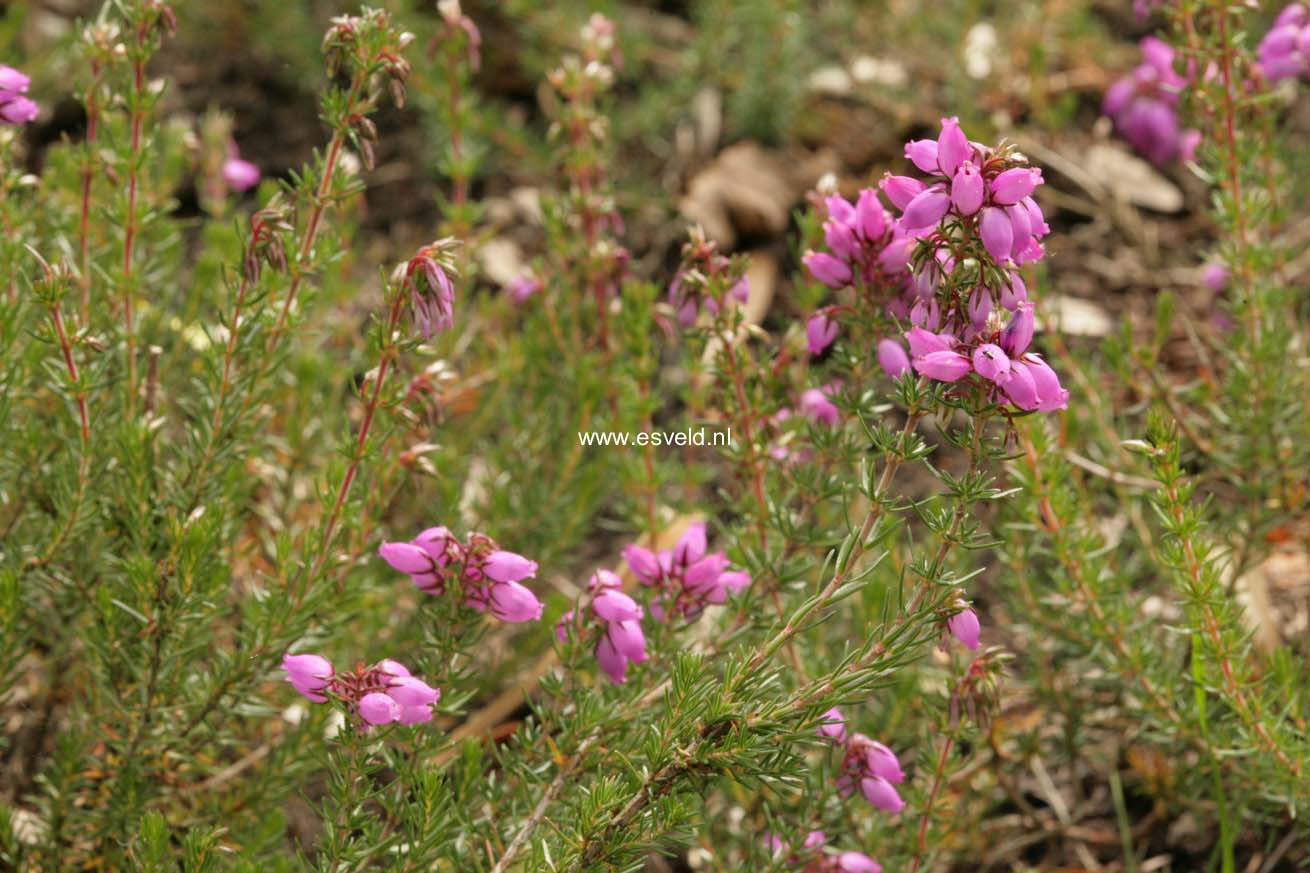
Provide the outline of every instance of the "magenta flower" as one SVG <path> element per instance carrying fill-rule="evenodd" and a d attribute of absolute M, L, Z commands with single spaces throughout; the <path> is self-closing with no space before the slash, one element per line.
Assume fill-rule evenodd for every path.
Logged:
<path fill-rule="evenodd" d="M 417 587 L 431 594 L 442 595 L 451 583 L 460 585 L 463 602 L 479 611 L 489 610 L 497 619 L 509 622 L 521 622 L 539 619 L 544 608 L 534 593 L 520 582 L 536 575 L 538 564 L 516 553 L 501 550 L 488 536 L 472 533 L 467 544 L 462 544 L 444 527 L 434 527 L 424 531 L 411 542 L 383 542 L 378 553 L 394 569 L 409 574 Z"/>
<path fill-rule="evenodd" d="M 946 214 L 952 204 L 951 197 L 940 184 L 923 189 L 906 207 L 901 219 L 901 225 L 908 231 L 915 231 L 935 227 Z"/>
<path fill-rule="evenodd" d="M 926 173 L 938 173 L 938 142 L 931 140 L 917 140 L 906 143 L 905 152 L 905 157 L 911 161 L 918 169 Z"/>
<path fill-rule="evenodd" d="M 384 660 L 372 666 L 362 666 L 349 673 L 335 674 L 329 662 L 320 656 L 286 654 L 282 662 L 289 680 L 301 694 L 316 703 L 327 702 L 327 693 L 352 706 L 366 727 L 392 723 L 415 724 L 432 720 L 432 707 L 440 699 L 440 691 L 411 675 L 409 670 L 394 660 Z"/>
<path fill-rule="evenodd" d="M 1147 37 L 1140 43 L 1143 61 L 1132 73 L 1119 79 L 1106 91 L 1101 110 L 1113 120 L 1116 130 L 1139 152 L 1159 166 L 1176 160 L 1191 161 L 1201 136 L 1197 130 L 1182 130 L 1179 123 L 1177 107 L 1182 90 L 1190 84 L 1189 78 L 1181 75 L 1174 70 L 1175 52 L 1169 45 L 1154 37 Z"/>
<path fill-rule="evenodd" d="M 970 359 L 955 351 L 936 351 L 913 359 L 914 370 L 931 379 L 944 382 L 956 382 L 968 375 L 972 370 Z"/>
<path fill-rule="evenodd" d="M 971 609 L 965 609 L 948 618 L 947 626 L 950 633 L 954 638 L 972 650 L 978 649 L 980 644 L 980 623 L 976 613 Z"/>
<path fill-rule="evenodd" d="M 1010 361 L 1004 350 L 993 344 L 982 344 L 973 351 L 972 360 L 974 371 L 987 380 L 997 384 L 1004 382 L 1008 376 L 1010 367 Z"/>
<path fill-rule="evenodd" d="M 334 673 L 333 667 L 327 659 L 314 654 L 295 655 L 288 653 L 283 656 L 282 665 L 287 674 L 287 679 L 301 695 L 314 702 L 325 702 L 327 698 L 323 693 L 330 686 Z"/>
<path fill-rule="evenodd" d="M 854 851 L 847 851 L 841 853 L 833 858 L 827 859 L 831 864 L 825 869 L 837 873 L 882 873 L 883 868 L 873 859 L 862 853 Z"/>
<path fill-rule="evenodd" d="M 877 358 L 882 369 L 891 377 L 898 378 L 911 369 L 910 359 L 902 345 L 894 340 L 885 338 L 879 341 L 877 348 Z"/>
<path fill-rule="evenodd" d="M 845 746 L 842 764 L 842 776 L 837 784 L 845 793 L 857 787 L 868 802 L 882 810 L 895 813 L 900 811 L 905 805 L 895 787 L 905 779 L 904 773 L 895 754 L 887 746 L 859 733 L 850 736 Z"/>
<path fill-rule="evenodd" d="M 1014 228 L 1010 217 L 1002 208 L 988 207 L 982 211 L 979 229 L 980 236 L 989 255 L 999 264 L 1003 264 L 1011 258 L 1014 245 Z"/>
<path fill-rule="evenodd" d="M 15 125 L 28 123 L 34 120 L 39 113 L 39 107 L 35 102 L 25 96 L 30 85 L 30 78 L 19 71 L 6 65 L 0 65 L 0 121 Z"/>
<path fill-rule="evenodd" d="M 656 601 L 651 608 L 652 615 L 661 622 L 673 614 L 690 620 L 699 616 L 707 606 L 724 603 L 729 595 L 743 590 L 751 584 L 751 577 L 747 572 L 731 568 L 723 552 L 707 553 L 706 532 L 704 523 L 696 523 L 689 526 L 672 549 L 654 553 L 633 543 L 623 549 L 624 558 L 642 586 L 656 589 Z"/>
<path fill-rule="evenodd" d="M 244 192 L 257 185 L 261 177 L 260 169 L 251 162 L 230 155 L 222 164 L 222 171 L 223 179 L 230 189 L 237 192 Z"/>
<path fill-rule="evenodd" d="M 912 177 L 892 175 L 887 173 L 880 182 L 880 188 L 896 208 L 904 211 L 915 198 L 925 190 L 927 186 L 921 181 Z"/>
<path fill-rule="evenodd" d="M 621 579 L 610 570 L 598 570 L 589 580 L 588 589 L 592 596 L 590 610 L 584 611 L 582 616 L 596 620 L 580 625 L 576 614 L 570 610 L 557 624 L 556 635 L 561 642 L 567 640 L 570 628 L 576 628 L 581 632 L 597 635 L 594 652 L 600 667 L 616 685 L 626 682 L 626 671 L 629 663 L 640 663 L 647 660 L 646 643 L 641 623 L 644 613 L 643 608 L 621 590 Z"/>
<path fill-rule="evenodd" d="M 1034 335 L 1035 323 L 1032 304 L 1024 302 L 1016 306 L 1009 322 L 1001 333 L 1000 340 L 1000 345 L 1008 356 L 1021 356 L 1030 346 Z"/>
<path fill-rule="evenodd" d="M 1042 174 L 1040 169 L 1021 167 L 1015 167 L 999 173 L 990 183 L 991 199 L 998 205 L 1013 205 L 1030 196 L 1037 186 L 1042 183 Z"/>
<path fill-rule="evenodd" d="M 399 720 L 401 708 L 390 695 L 380 692 L 370 692 L 361 698 L 357 707 L 361 718 L 369 725 L 376 726 L 383 725 Z"/>
<path fill-rule="evenodd" d="M 1310 76 L 1310 10 L 1303 3 L 1292 3 L 1281 11 L 1271 29 L 1260 42 L 1258 49 L 1258 68 L 1263 76 L 1271 82 Z"/>
<path fill-rule="evenodd" d="M 820 252 L 808 251 L 803 257 L 803 262 L 810 273 L 816 280 L 832 288 L 842 288 L 849 284 L 853 276 L 850 268 L 846 263 L 830 254 Z"/>
<path fill-rule="evenodd" d="M 839 422 L 840 417 L 838 408 L 831 402 L 831 388 L 810 388 L 803 392 L 798 405 L 801 413 L 814 420 L 830 427 L 835 427 Z"/>
<path fill-rule="evenodd" d="M 534 275 L 526 274 L 515 278 L 505 287 L 512 301 L 517 304 L 524 303 L 544 288 L 544 283 Z"/>
<path fill-rule="evenodd" d="M 817 730 L 819 735 L 841 745 L 845 745 L 848 740 L 844 717 L 839 708 L 834 707 L 825 712 L 821 717 Z"/>
<path fill-rule="evenodd" d="M 422 248 L 405 264 L 403 274 L 410 291 L 411 306 L 419 333 L 425 339 L 429 339 L 436 333 L 453 328 L 454 287 L 448 274 L 451 268 L 450 251 L 454 244 L 452 240 L 439 240 Z"/>
<path fill-rule="evenodd" d="M 1229 282 L 1230 272 L 1227 266 L 1221 263 L 1210 263 L 1203 268 L 1201 276 L 1202 285 L 1213 293 L 1218 294 L 1225 290 Z"/>
<path fill-rule="evenodd" d="M 972 150 L 968 140 L 962 130 L 957 117 L 950 117 L 941 119 L 941 129 L 937 142 L 937 163 L 940 173 L 947 178 L 953 177 L 963 162 L 969 159 Z"/>
<path fill-rule="evenodd" d="M 982 176 L 970 161 L 965 161 L 955 173 L 951 187 L 951 200 L 957 211 L 962 215 L 973 215 L 981 208 L 985 194 L 985 183 Z"/>
<path fill-rule="evenodd" d="M 824 312 L 817 312 L 808 319 L 806 329 L 808 351 L 811 356 L 817 356 L 830 346 L 837 336 L 840 326 Z"/>

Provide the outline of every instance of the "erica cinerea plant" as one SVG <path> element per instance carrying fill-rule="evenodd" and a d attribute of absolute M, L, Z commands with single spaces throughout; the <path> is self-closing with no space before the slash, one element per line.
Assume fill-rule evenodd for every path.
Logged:
<path fill-rule="evenodd" d="M 1104 345 L 1062 330 L 1070 278 L 1106 269 L 1080 241 L 1154 219 L 1098 213 L 1103 204 L 1037 121 L 997 110 L 1036 98 L 1008 80 L 917 90 L 913 115 L 886 114 L 895 147 L 796 186 L 794 221 L 745 253 L 669 209 L 684 168 L 651 174 L 646 159 L 693 160 L 649 131 L 694 109 L 699 136 L 716 124 L 702 69 L 656 90 L 676 54 L 652 41 L 670 19 L 510 4 L 332 9 L 316 34 L 291 10 L 249 40 L 278 58 L 314 55 L 321 145 L 293 172 L 248 120 L 266 107 L 214 101 L 186 110 L 168 72 L 207 10 L 122 0 L 73 31 L 48 62 L 15 54 L 0 66 L 0 669 L 0 868 L 17 869 L 757 870 L 814 873 L 999 869 L 1279 869 L 1304 860 L 1307 747 L 1304 647 L 1264 643 L 1278 564 L 1307 519 L 1306 308 L 1299 286 L 1296 159 L 1285 138 L 1303 71 L 1301 4 L 1256 16 L 1239 0 L 1139 3 L 1142 66 L 1100 72 L 1068 121 L 1116 134 L 1213 211 L 1189 211 L 1181 274 L 1201 292 L 1125 306 Z M 826 40 L 829 11 L 753 2 L 691 18 Z M 585 444 L 584 432 L 729 434 L 705 445 Z M 430 192 L 412 224 L 382 219 L 398 183 Z M 1033 63 L 1025 89 L 1075 88 Z M 81 123 L 52 137 L 43 126 L 75 103 Z M 746 226 L 760 199 L 723 207 Z M 862 50 L 848 81 L 876 79 Z M 859 28 L 894 28 L 844 5 Z M 852 84 L 843 115 L 868 96 Z"/>

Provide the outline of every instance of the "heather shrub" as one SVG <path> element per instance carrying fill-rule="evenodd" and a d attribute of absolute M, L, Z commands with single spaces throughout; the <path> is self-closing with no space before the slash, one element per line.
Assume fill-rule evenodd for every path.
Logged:
<path fill-rule="evenodd" d="M 966 2 L 916 14 L 750 2 L 693 4 L 684 19 L 631 9 L 395 3 L 316 14 L 259 3 L 238 14 L 257 59 L 273 53 L 318 96 L 318 143 L 302 166 L 270 167 L 239 139 L 263 103 L 189 106 L 169 77 L 233 26 L 216 5 L 115 0 L 24 56 L 5 26 L 0 84 L 0 681 L 0 866 L 6 869 L 808 870 L 1294 870 L 1310 861 L 1305 623 L 1281 596 L 1274 568 L 1308 554 L 1310 423 L 1296 116 L 1310 64 L 1310 13 L 1300 4 L 1262 12 L 1236 0 L 1119 4 L 1125 45 L 1092 94 L 1053 105 L 1041 56 L 1113 39 L 1082 5 L 1019 3 L 982 22 Z M 750 181 L 722 211 L 735 236 L 672 215 L 696 180 L 652 179 L 650 162 L 692 116 L 703 153 L 711 105 L 730 135 L 775 144 L 816 136 L 826 117 L 806 114 L 813 92 L 868 85 L 884 120 L 902 114 L 889 155 L 809 177 L 769 232 L 772 184 Z M 1071 328 L 1068 285 L 1110 261 L 1081 243 L 1092 233 L 1148 260 L 1167 247 L 1199 294 L 1168 288 L 1158 261 L 1104 332 Z M 1131 191 L 1068 160 L 1055 146 L 1084 120 L 1127 173 L 1191 198 L 1188 238 L 1154 241 Z M 920 99 L 883 58 L 818 70 L 811 43 L 851 52 L 870 26 L 887 42 L 963 44 L 961 63 Z M 1027 53 L 1032 119 L 1003 119 L 986 72 Z M 674 71 L 656 22 L 697 29 Z M 406 138 L 419 140 L 416 176 L 397 186 Z M 524 60 L 507 74 L 504 43 Z"/>

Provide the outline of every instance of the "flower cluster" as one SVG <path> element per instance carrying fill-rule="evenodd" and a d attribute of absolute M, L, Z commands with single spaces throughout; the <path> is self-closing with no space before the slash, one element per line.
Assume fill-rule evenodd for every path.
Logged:
<path fill-rule="evenodd" d="M 769 835 L 768 845 L 775 858 L 781 857 L 804 873 L 882 873 L 882 866 L 863 853 L 852 851 L 829 853 L 823 851 L 828 838 L 823 831 L 813 830 L 808 833 L 800 849 L 795 850 L 777 835 Z"/>
<path fill-rule="evenodd" d="M 440 700 L 440 691 L 412 675 L 407 668 L 393 660 L 383 660 L 372 666 L 358 665 L 353 671 L 337 674 L 329 660 L 317 654 L 296 654 L 286 653 L 282 663 L 288 682 L 303 696 L 314 703 L 323 703 L 333 698 L 350 705 L 361 720 L 364 728 L 392 723 L 413 724 L 429 722 L 433 718 L 432 707 Z"/>
<path fill-rule="evenodd" d="M 453 252 L 456 242 L 451 239 L 442 239 L 420 249 L 414 257 L 398 267 L 392 278 L 394 282 L 403 282 L 410 292 L 410 300 L 416 327 L 424 339 L 430 339 L 436 332 L 443 332 L 453 327 L 454 287 L 449 275 L 454 272 Z"/>
<path fill-rule="evenodd" d="M 1271 82 L 1310 76 L 1310 8 L 1301 3 L 1292 3 L 1281 11 L 1271 29 L 1260 42 L 1258 49 L 1258 68 L 1263 76 Z"/>
<path fill-rule="evenodd" d="M 842 793 L 849 793 L 858 788 L 867 801 L 879 809 L 893 813 L 901 811 L 905 805 L 895 786 L 903 782 L 905 777 L 897 757 L 887 746 L 860 733 L 848 734 L 843 716 L 839 709 L 833 708 L 822 716 L 818 729 L 819 735 L 843 747 L 842 774 L 837 783 Z"/>
<path fill-rule="evenodd" d="M 823 225 L 826 252 L 808 251 L 803 258 L 804 264 L 815 279 L 836 290 L 853 285 L 874 286 L 899 283 L 907 275 L 910 250 L 913 240 L 885 209 L 874 189 L 863 189 L 853 203 L 836 194 L 824 199 L 828 217 Z M 815 353 L 813 337 L 810 352 Z"/>
<path fill-rule="evenodd" d="M 1002 330 L 990 322 L 966 344 L 950 333 L 935 333 L 916 327 L 907 332 L 914 370 L 931 379 L 949 383 L 957 382 L 975 373 L 984 385 L 990 387 L 994 397 L 1002 396 L 1021 411 L 1052 411 L 1066 408 L 1069 394 L 1062 386 L 1058 376 L 1039 354 L 1027 351 L 1033 337 L 1033 318 L 1031 304 L 1023 303 Z"/>
<path fill-rule="evenodd" d="M 557 638 L 562 642 L 567 640 L 571 627 L 583 632 L 582 619 L 594 619 L 599 626 L 599 634 L 595 648 L 595 656 L 601 668 L 615 684 L 625 683 L 628 662 L 641 663 L 647 660 L 646 643 L 641 625 L 644 609 L 622 590 L 622 582 L 618 575 L 608 570 L 600 570 L 591 577 L 588 584 L 590 603 L 581 616 L 571 610 L 561 617 L 556 626 Z"/>
<path fill-rule="evenodd" d="M 675 615 L 691 620 L 697 618 L 708 605 L 725 603 L 728 594 L 738 592 L 749 586 L 752 578 L 745 570 L 729 570 L 727 556 L 722 552 L 707 553 L 706 530 L 704 523 L 696 523 L 689 526 L 672 549 L 655 552 L 631 543 L 622 550 L 625 561 L 641 584 L 656 590 L 656 602 L 651 605 L 652 616 L 661 621 Z"/>
<path fill-rule="evenodd" d="M 31 79 L 19 71 L 6 65 L 0 65 L 0 122 L 13 125 L 29 123 L 37 117 L 39 110 L 37 103 L 24 96 L 27 92 Z"/>
<path fill-rule="evenodd" d="M 938 138 L 912 141 L 906 145 L 906 157 L 931 179 L 927 183 L 911 177 L 886 175 L 882 184 L 884 192 L 901 211 L 900 225 L 906 232 L 924 237 L 952 218 L 970 226 L 976 219 L 978 237 L 996 266 L 1004 268 L 1012 261 L 1016 265 L 1039 260 L 1045 255 L 1040 240 L 1050 231 L 1032 194 L 1043 181 L 1041 171 L 1023 164 L 1012 151 L 991 149 L 969 141 L 955 117 L 942 119 Z M 949 260 L 939 253 L 937 260 L 939 268 L 949 272 Z"/>
<path fill-rule="evenodd" d="M 720 253 L 715 242 L 708 239 L 700 228 L 693 228 L 689 240 L 683 247 L 681 264 L 668 290 L 668 301 L 682 327 L 691 327 L 703 310 L 712 316 L 718 315 L 726 298 L 743 305 L 749 299 L 749 282 L 732 259 Z"/>
<path fill-rule="evenodd" d="M 434 527 L 424 530 L 410 542 L 383 542 L 378 553 L 393 569 L 409 574 L 418 589 L 434 595 L 444 594 L 449 586 L 458 585 L 463 603 L 479 611 L 490 611 L 496 618 L 509 622 L 524 622 L 541 618 L 543 606 L 532 591 L 520 583 L 524 580 L 535 577 L 537 563 L 515 553 L 502 550 L 491 538 L 479 533 L 472 533 L 463 544 L 446 527 Z"/>
<path fill-rule="evenodd" d="M 1190 79 L 1175 71 L 1175 53 L 1172 47 L 1155 37 L 1146 37 L 1140 44 L 1143 61 L 1133 72 L 1119 79 L 1107 90 L 1102 103 L 1102 111 L 1113 120 L 1116 130 L 1140 153 L 1157 165 L 1164 165 L 1176 160 L 1191 161 L 1202 136 L 1198 130 L 1181 130 L 1177 104 Z"/>

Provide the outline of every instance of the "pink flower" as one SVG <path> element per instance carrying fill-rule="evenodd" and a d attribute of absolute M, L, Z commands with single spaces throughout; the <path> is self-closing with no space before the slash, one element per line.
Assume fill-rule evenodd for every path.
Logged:
<path fill-rule="evenodd" d="M 927 186 L 921 181 L 912 177 L 885 174 L 880 183 L 880 188 L 894 206 L 903 211 Z"/>
<path fill-rule="evenodd" d="M 976 613 L 971 609 L 965 609 L 957 613 L 947 620 L 948 629 L 952 636 L 971 650 L 979 649 L 980 642 L 980 623 Z"/>
<path fill-rule="evenodd" d="M 237 157 L 230 157 L 224 161 L 222 168 L 223 178 L 229 188 L 237 192 L 244 192 L 257 185 L 261 177 L 260 169 L 252 163 Z"/>
<path fill-rule="evenodd" d="M 22 96 L 14 96 L 0 99 L 0 121 L 15 125 L 28 123 L 36 119 L 39 113 L 39 107 L 34 101 Z"/>
<path fill-rule="evenodd" d="M 908 231 L 912 231 L 935 227 L 944 216 L 951 206 L 951 198 L 940 185 L 935 185 L 925 189 L 907 205 L 901 219 L 901 225 Z"/>
<path fill-rule="evenodd" d="M 999 346 L 992 344 L 982 344 L 975 349 L 972 356 L 973 367 L 976 372 L 985 379 L 998 384 L 1004 381 L 1008 376 L 1010 365 L 1010 361 L 1007 355 Z"/>
<path fill-rule="evenodd" d="M 537 563 L 515 553 L 501 550 L 497 550 L 488 555 L 483 561 L 481 567 L 483 574 L 494 582 L 503 583 L 516 583 L 536 575 L 538 567 Z"/>
<path fill-rule="evenodd" d="M 647 660 L 646 645 L 640 622 L 634 620 L 610 622 L 606 624 L 601 638 L 597 645 L 596 654 L 598 663 L 614 683 L 621 684 L 626 681 L 626 670 L 628 662 L 639 663 Z"/>
<path fill-rule="evenodd" d="M 834 860 L 834 870 L 838 873 L 882 873 L 883 869 L 878 863 L 863 853 L 852 851 L 845 851 L 836 856 Z"/>
<path fill-rule="evenodd" d="M 674 613 L 690 620 L 699 616 L 708 605 L 724 603 L 729 594 L 738 592 L 749 586 L 751 578 L 745 571 L 729 569 L 727 557 L 723 552 L 707 553 L 705 524 L 699 522 L 689 526 L 672 550 L 663 550 L 657 554 L 634 544 L 623 548 L 624 558 L 641 584 L 656 589 L 657 600 L 651 607 L 651 614 L 661 622 Z"/>
<path fill-rule="evenodd" d="M 847 741 L 847 735 L 844 717 L 839 708 L 834 707 L 822 715 L 817 729 L 818 735 L 833 741 L 838 744 L 844 745 Z"/>
<path fill-rule="evenodd" d="M 809 251 L 803 257 L 803 262 L 813 277 L 820 282 L 832 288 L 843 288 L 850 284 L 853 276 L 849 266 L 841 260 L 831 255 L 820 252 Z"/>
<path fill-rule="evenodd" d="M 655 554 L 649 550 L 631 543 L 622 550 L 624 560 L 642 585 L 653 585 L 661 577 L 661 568 Z"/>
<path fill-rule="evenodd" d="M 495 582 L 490 588 L 489 607 L 492 614 L 500 620 L 515 623 L 538 620 L 545 608 L 532 591 L 516 581 Z"/>
<path fill-rule="evenodd" d="M 997 264 L 1005 264 L 1011 257 L 1014 242 L 1013 227 L 1008 215 L 1001 209 L 993 207 L 983 209 L 979 228 L 979 232 L 985 249 Z"/>
<path fill-rule="evenodd" d="M 926 173 L 936 173 L 938 169 L 938 155 L 939 147 L 937 142 L 932 140 L 916 140 L 905 144 L 905 157 L 911 161 L 918 169 Z"/>
<path fill-rule="evenodd" d="M 287 679 L 301 695 L 314 702 L 325 702 L 327 698 L 322 692 L 330 686 L 334 673 L 333 667 L 327 659 L 315 654 L 295 655 L 288 653 L 283 656 L 282 665 L 287 674 Z"/>
<path fill-rule="evenodd" d="M 830 346 L 837 336 L 839 329 L 838 324 L 825 313 L 817 312 L 808 319 L 806 329 L 808 350 L 810 355 L 817 356 Z"/>
<path fill-rule="evenodd" d="M 982 176 L 970 161 L 965 161 L 956 172 L 953 178 L 951 186 L 951 196 L 952 202 L 959 213 L 966 216 L 974 214 L 982 205 L 985 192 L 985 184 Z"/>
<path fill-rule="evenodd" d="M 0 65 L 0 121 L 13 125 L 29 123 L 37 117 L 39 109 L 36 103 L 25 96 L 30 84 L 30 78 L 19 71 L 6 65 Z"/>
<path fill-rule="evenodd" d="M 522 304 L 543 289 L 544 283 L 538 278 L 528 273 L 517 277 L 508 283 L 506 289 L 512 301 L 517 304 Z"/>
<path fill-rule="evenodd" d="M 643 616 L 643 610 L 631 597 L 619 590 L 607 588 L 594 595 L 592 601 L 592 609 L 600 619 L 606 622 L 639 621 Z"/>
<path fill-rule="evenodd" d="M 1115 129 L 1139 152 L 1156 164 L 1165 164 L 1175 160 L 1190 160 L 1200 138 L 1199 131 L 1181 129 L 1176 108 L 1182 90 L 1190 84 L 1190 78 L 1181 75 L 1174 70 L 1175 52 L 1169 45 L 1154 37 L 1146 37 L 1140 44 L 1143 61 L 1132 73 L 1116 81 L 1106 92 L 1101 110 L 1114 121 Z"/>
<path fill-rule="evenodd" d="M 964 161 L 968 160 L 972 152 L 969 142 L 962 130 L 957 117 L 950 117 L 941 119 L 941 129 L 937 142 L 937 163 L 941 173 L 948 178 L 953 176 Z"/>
<path fill-rule="evenodd" d="M 411 294 L 411 304 L 416 326 L 424 339 L 430 339 L 435 333 L 447 331 L 453 327 L 454 286 L 449 277 L 449 251 L 453 244 L 450 240 L 439 240 L 422 248 L 404 266 L 404 277 L 409 283 Z"/>
<path fill-rule="evenodd" d="M 860 780 L 859 785 L 861 792 L 868 802 L 880 810 L 892 813 L 899 813 L 904 807 L 904 802 L 891 782 L 882 777 L 870 776 Z"/>
<path fill-rule="evenodd" d="M 831 427 L 835 427 L 838 423 L 840 418 L 838 407 L 830 401 L 830 395 L 825 388 L 811 388 L 803 392 L 798 405 L 801 413 L 816 421 Z"/>
<path fill-rule="evenodd" d="M 877 357 L 880 365 L 888 375 L 894 378 L 898 378 L 911 369 L 910 359 L 902 345 L 894 340 L 885 338 L 879 341 L 877 348 Z"/>
<path fill-rule="evenodd" d="M 369 725 L 376 726 L 383 725 L 399 720 L 401 713 L 401 708 L 392 697 L 387 694 L 379 692 L 373 692 L 363 695 L 357 705 L 359 715 Z"/>
<path fill-rule="evenodd" d="M 956 382 L 968 375 L 973 369 L 968 357 L 953 351 L 936 351 L 913 359 L 913 365 L 916 371 L 931 379 L 944 382 Z"/>
<path fill-rule="evenodd" d="M 991 181 L 990 190 L 993 202 L 1000 205 L 1012 205 L 1029 196 L 1042 181 L 1042 174 L 1040 169 L 1021 167 L 1016 167 L 1001 172 Z"/>
<path fill-rule="evenodd" d="M 1009 356 L 1018 356 L 1026 352 L 1033 339 L 1035 324 L 1032 304 L 1025 302 L 1017 305 L 1009 322 L 1001 334 L 1000 345 Z"/>

